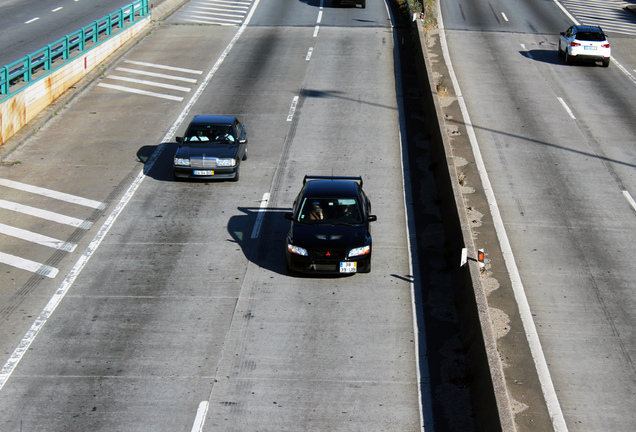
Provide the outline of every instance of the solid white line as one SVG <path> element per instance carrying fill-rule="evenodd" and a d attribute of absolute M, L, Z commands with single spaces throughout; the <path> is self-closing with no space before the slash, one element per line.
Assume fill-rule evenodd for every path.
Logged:
<path fill-rule="evenodd" d="M 287 118 L 287 122 L 292 121 L 295 113 L 296 108 L 299 98 L 299 96 L 295 96 L 292 101 L 289 112 Z"/>
<path fill-rule="evenodd" d="M 265 213 L 264 211 L 268 206 L 270 194 L 269 193 L 265 193 L 262 198 L 258 213 L 256 219 L 254 227 L 251 235 L 251 239 L 255 239 L 258 238 Z"/>
<path fill-rule="evenodd" d="M 83 206 L 98 209 L 105 209 L 105 204 L 101 202 L 80 197 L 65 193 L 59 192 L 52 190 L 22 183 L 6 179 L 0 179 L 0 185 L 3 186 L 51 198 L 58 200 L 80 205 Z"/>
<path fill-rule="evenodd" d="M 180 81 L 192 83 L 196 83 L 197 81 L 196 79 L 177 76 L 168 75 L 164 74 L 156 73 L 140 70 L 126 68 L 122 68 L 119 67 L 115 70 L 121 71 L 148 76 L 160 78 L 171 79 L 176 81 Z"/>
<path fill-rule="evenodd" d="M 202 401 L 199 405 L 197 411 L 195 419 L 193 426 L 191 430 L 193 432 L 201 432 L 202 430 L 206 415 L 208 410 L 209 404 L 207 401 Z"/>
<path fill-rule="evenodd" d="M 8 201 L 0 199 L 0 208 L 24 214 L 70 226 L 77 227 L 84 229 L 88 229 L 92 226 L 91 222 L 86 221 L 76 218 L 45 210 Z"/>
<path fill-rule="evenodd" d="M 58 269 L 46 265 L 22 258 L 0 252 L 0 263 L 2 263 L 17 268 L 34 273 L 50 278 L 55 278 L 58 272 Z M 0 372 L 0 390 L 4 382 L 4 376 L 6 365 Z"/>
<path fill-rule="evenodd" d="M 98 86 L 113 89 L 130 93 L 139 94 L 159 98 L 178 101 L 182 101 L 184 97 L 180 97 L 147 91 L 142 90 L 138 89 L 115 85 L 108 84 L 104 83 L 99 83 Z"/>
<path fill-rule="evenodd" d="M 127 63 L 151 67 L 159 69 L 171 70 L 174 71 L 200 75 L 204 72 L 200 70 L 195 70 L 184 68 L 170 66 L 138 61 L 126 60 L 123 62 Z"/>
<path fill-rule="evenodd" d="M 636 202 L 632 197 L 628 191 L 622 191 L 622 193 L 627 200 L 635 211 L 636 211 Z"/>
<path fill-rule="evenodd" d="M 192 88 L 178 86 L 151 81 L 145 80 L 140 80 L 132 78 L 114 75 L 110 75 L 106 78 L 113 79 L 123 81 L 136 83 L 145 85 L 158 87 L 173 90 L 185 92 L 190 92 Z"/>
<path fill-rule="evenodd" d="M 519 312 L 534 362 L 553 427 L 556 432 L 564 432 L 568 431 L 564 417 L 541 345 L 520 275 L 498 206 L 494 192 L 479 147 L 476 135 L 469 116 L 467 107 L 460 89 L 458 81 L 453 69 L 444 30 L 441 13 L 438 13 L 438 23 L 440 31 L 440 40 L 443 52 L 443 56 L 448 67 L 450 77 L 457 94 L 457 98 L 464 120 L 484 191 L 488 201 L 494 225 L 508 272 L 510 276 L 514 295 L 518 306 Z"/>
<path fill-rule="evenodd" d="M 576 120 L 576 118 L 571 110 L 564 100 L 560 97 L 557 97 L 557 98 L 568 114 L 572 119 Z"/>
<path fill-rule="evenodd" d="M 7 225 L 0 223 L 0 234 L 3 234 L 27 241 L 44 246 L 49 247 L 68 252 L 73 252 L 77 245 L 29 231 Z"/>

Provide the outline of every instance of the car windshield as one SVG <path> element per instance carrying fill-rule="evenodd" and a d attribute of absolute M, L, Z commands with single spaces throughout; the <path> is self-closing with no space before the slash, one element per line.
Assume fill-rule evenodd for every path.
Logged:
<path fill-rule="evenodd" d="M 198 126 L 190 127 L 185 134 L 183 141 L 192 145 L 200 143 L 212 143 L 231 144 L 235 142 L 234 135 L 233 137 L 231 126 L 206 126 L 202 125 Z"/>
<path fill-rule="evenodd" d="M 596 41 L 598 42 L 605 41 L 605 36 L 603 33 L 593 32 L 580 32 L 576 34 L 576 38 L 577 40 L 586 41 Z"/>
<path fill-rule="evenodd" d="M 328 224 L 357 224 L 362 223 L 362 214 L 358 201 L 354 198 L 305 198 L 302 203 L 299 211 L 297 221 L 305 223 Z"/>

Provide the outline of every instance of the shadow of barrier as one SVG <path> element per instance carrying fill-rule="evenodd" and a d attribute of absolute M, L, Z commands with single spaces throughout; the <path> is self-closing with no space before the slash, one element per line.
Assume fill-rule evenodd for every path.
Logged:
<path fill-rule="evenodd" d="M 448 236 L 449 249 L 454 251 L 451 259 L 458 264 L 453 267 L 453 282 L 458 311 L 461 317 L 462 339 L 469 365 L 469 373 L 472 379 L 471 386 L 471 396 L 474 414 L 479 430 L 498 431 L 516 430 L 511 404 L 509 400 L 500 357 L 490 320 L 485 290 L 482 284 L 480 264 L 476 258 L 479 252 L 475 246 L 453 156 L 445 118 L 442 109 L 428 51 L 424 44 L 427 38 L 418 18 L 412 22 L 415 34 L 413 38 L 415 57 L 420 88 L 431 90 L 422 92 L 421 102 L 430 134 L 432 158 L 439 162 L 434 170 L 434 175 L 439 189 L 438 194 L 444 229 Z M 465 265 L 459 266 L 463 248 L 465 247 L 468 259 Z"/>

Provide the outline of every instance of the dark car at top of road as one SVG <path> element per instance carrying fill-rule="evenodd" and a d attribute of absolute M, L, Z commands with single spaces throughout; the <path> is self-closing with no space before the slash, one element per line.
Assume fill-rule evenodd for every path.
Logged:
<path fill-rule="evenodd" d="M 285 218 L 292 222 L 286 240 L 286 249 L 287 269 L 292 272 L 332 274 L 368 273 L 371 269 L 372 241 L 369 223 L 377 220 L 376 216 L 371 214 L 371 202 L 363 190 L 362 177 L 329 176 L 305 176 L 302 187 L 293 204 L 291 212 L 285 213 Z"/>
<path fill-rule="evenodd" d="M 338 7 L 344 5 L 351 5 L 355 6 L 360 5 L 362 9 L 366 7 L 366 0 L 332 0 L 332 4 L 334 7 Z"/>
<path fill-rule="evenodd" d="M 179 145 L 174 156 L 173 173 L 175 179 L 230 179 L 238 182 L 241 161 L 247 159 L 247 135 L 245 126 L 234 116 L 209 115 L 196 115 L 189 124 L 183 137 L 175 137 Z"/>
<path fill-rule="evenodd" d="M 601 27 L 595 26 L 572 25 L 567 31 L 560 33 L 558 45 L 558 54 L 564 57 L 566 63 L 571 63 L 578 60 L 594 62 L 602 62 L 603 67 L 608 67 L 610 62 L 611 52 L 610 44 Z"/>

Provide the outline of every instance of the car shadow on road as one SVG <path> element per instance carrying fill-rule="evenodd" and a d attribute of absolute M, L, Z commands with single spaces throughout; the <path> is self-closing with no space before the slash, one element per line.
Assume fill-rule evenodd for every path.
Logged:
<path fill-rule="evenodd" d="M 147 176 L 160 181 L 174 181 L 172 173 L 172 168 L 173 164 L 172 159 L 176 151 L 178 144 L 175 142 L 167 142 L 160 145 L 151 145 L 143 146 L 138 150 L 136 155 L 139 161 L 144 164 L 144 174 Z"/>
<path fill-rule="evenodd" d="M 521 55 L 529 59 L 540 62 L 550 64 L 566 66 L 571 66 L 592 67 L 600 65 L 600 61 L 596 63 L 591 61 L 578 61 L 571 64 L 566 64 L 563 57 L 559 55 L 555 49 L 546 49 L 544 50 L 538 49 L 535 50 L 519 51 Z"/>

